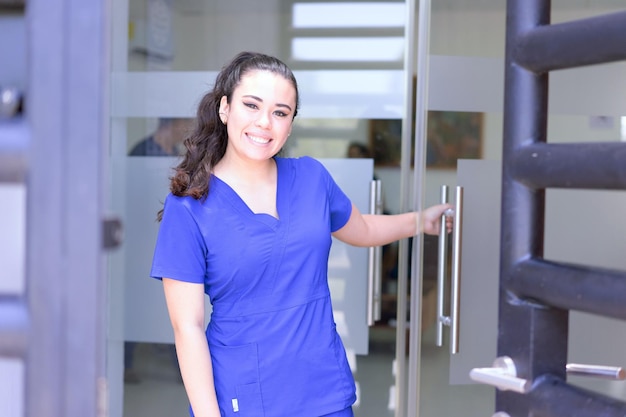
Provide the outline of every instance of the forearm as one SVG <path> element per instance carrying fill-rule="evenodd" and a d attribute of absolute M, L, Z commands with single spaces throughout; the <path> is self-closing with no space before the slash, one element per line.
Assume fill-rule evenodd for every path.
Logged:
<path fill-rule="evenodd" d="M 393 215 L 381 215 L 361 214 L 354 204 L 351 215 L 347 223 L 340 229 L 333 233 L 334 237 L 350 245 L 364 247 L 380 246 L 422 233 L 435 235 L 440 233 L 441 220 L 447 210 L 453 207 L 449 204 L 441 204 L 426 208 L 420 212 L 410 212 Z M 446 215 L 445 226 L 448 233 L 452 230 L 452 217 Z"/>
<path fill-rule="evenodd" d="M 414 236 L 418 233 L 418 213 L 414 212 L 391 215 L 378 215 L 364 214 L 362 218 L 364 225 L 360 234 L 359 238 L 355 239 L 351 244 L 364 247 L 377 246 L 381 246 L 406 238 Z"/>
<path fill-rule="evenodd" d="M 199 328 L 175 329 L 175 339 L 177 352 L 181 373 L 189 400 L 196 417 L 220 417 L 215 390 L 212 366 L 209 348 L 203 329 Z"/>

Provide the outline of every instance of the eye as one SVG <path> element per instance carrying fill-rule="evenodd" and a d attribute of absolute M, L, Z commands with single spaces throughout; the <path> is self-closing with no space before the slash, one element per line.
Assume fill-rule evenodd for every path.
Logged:
<path fill-rule="evenodd" d="M 275 115 L 282 118 L 282 117 L 286 117 L 287 115 L 288 114 L 284 112 L 279 110 L 274 112 Z"/>
<path fill-rule="evenodd" d="M 249 102 L 244 102 L 244 105 L 249 108 L 254 109 L 258 109 L 258 107 L 255 103 Z"/>

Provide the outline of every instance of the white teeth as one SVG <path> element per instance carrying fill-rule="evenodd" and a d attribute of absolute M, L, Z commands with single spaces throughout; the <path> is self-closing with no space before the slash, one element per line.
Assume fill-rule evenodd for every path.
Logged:
<path fill-rule="evenodd" d="M 266 138 L 264 138 L 248 135 L 248 136 L 253 142 L 261 144 L 266 144 L 270 142 L 270 140 Z"/>

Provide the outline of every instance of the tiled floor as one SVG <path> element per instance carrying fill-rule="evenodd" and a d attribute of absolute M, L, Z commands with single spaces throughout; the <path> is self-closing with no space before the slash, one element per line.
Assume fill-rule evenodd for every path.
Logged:
<path fill-rule="evenodd" d="M 165 345 L 149 345 L 143 344 L 138 346 L 135 361 L 136 370 L 141 379 L 139 384 L 126 384 L 124 392 L 124 417 L 187 417 L 188 404 L 183 386 L 174 367 L 169 350 Z M 493 390 L 488 387 L 475 385 L 469 386 L 449 386 L 448 381 L 448 356 L 447 349 L 436 348 L 430 341 L 430 335 L 425 335 L 422 350 L 421 401 L 420 417 L 490 417 L 493 413 Z M 384 337 L 373 340 L 370 346 L 370 354 L 366 356 L 357 356 L 357 368 L 355 374 L 359 387 L 359 402 L 354 408 L 356 417 L 394 417 L 394 410 L 388 407 L 393 404 L 391 387 L 394 383 L 392 368 L 394 352 L 393 340 L 389 341 Z"/>

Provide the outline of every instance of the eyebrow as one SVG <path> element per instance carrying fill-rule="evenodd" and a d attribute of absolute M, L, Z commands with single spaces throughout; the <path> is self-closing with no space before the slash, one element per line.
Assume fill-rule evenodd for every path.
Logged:
<path fill-rule="evenodd" d="M 275 105 L 278 107 L 282 107 L 286 108 L 290 111 L 292 111 L 292 107 L 286 104 L 278 103 Z M 258 101 L 263 102 L 263 100 L 259 97 L 252 95 L 245 95 L 241 97 L 252 98 Z"/>

